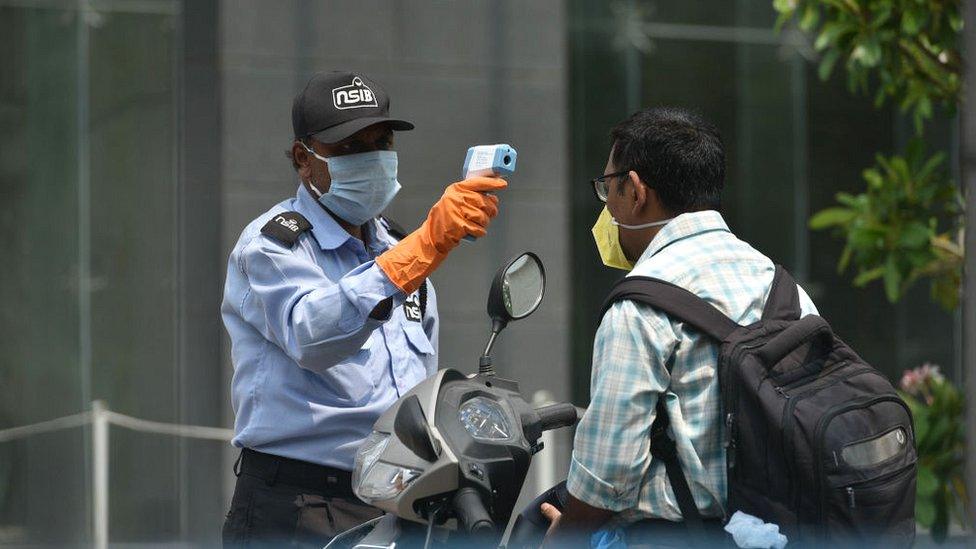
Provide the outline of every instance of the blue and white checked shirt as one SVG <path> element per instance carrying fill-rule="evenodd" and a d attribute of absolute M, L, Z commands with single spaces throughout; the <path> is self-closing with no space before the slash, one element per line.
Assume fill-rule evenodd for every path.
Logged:
<path fill-rule="evenodd" d="M 374 220 L 365 225 L 365 243 L 349 235 L 303 186 L 299 187 L 296 197 L 280 203 L 245 227 L 230 256 L 221 313 L 231 339 L 233 364 L 232 401 L 236 417 L 233 445 L 351 471 L 357 447 L 370 432 L 374 421 L 402 395 L 437 369 L 438 322 L 436 297 L 429 282 L 426 313 L 421 319 L 418 294 L 404 295 L 373 261 L 394 242 L 381 222 Z M 261 233 L 261 228 L 274 216 L 285 211 L 297 211 L 313 225 L 290 247 Z M 379 302 L 392 296 L 393 310 L 388 320 L 368 317 Z"/>
<path fill-rule="evenodd" d="M 613 305 L 603 318 L 595 337 L 591 383 L 591 404 L 577 427 L 567 488 L 575 497 L 592 506 L 616 512 L 612 524 L 624 524 L 651 517 L 681 521 L 680 511 L 666 475 L 664 463 L 650 457 L 650 427 L 654 420 L 657 400 L 663 395 L 670 418 L 680 462 L 699 510 L 707 517 L 722 517 L 726 499 L 725 451 L 721 443 L 723 426 L 717 371 L 718 347 L 711 339 L 646 305 L 624 300 Z M 716 210 L 681 214 L 662 228 L 642 255 L 630 275 L 655 277 L 675 284 L 706 300 L 743 326 L 759 320 L 776 270 L 771 260 L 734 236 Z M 804 315 L 818 312 L 806 293 L 800 288 L 800 304 Z"/>

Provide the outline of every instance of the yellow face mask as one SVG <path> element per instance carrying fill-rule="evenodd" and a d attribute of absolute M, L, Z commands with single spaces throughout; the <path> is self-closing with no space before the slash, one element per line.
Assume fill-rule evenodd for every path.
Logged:
<path fill-rule="evenodd" d="M 627 259 L 619 242 L 618 227 L 613 221 L 613 217 L 605 206 L 592 229 L 592 233 L 602 260 L 606 266 L 629 271 L 634 268 L 634 263 Z"/>

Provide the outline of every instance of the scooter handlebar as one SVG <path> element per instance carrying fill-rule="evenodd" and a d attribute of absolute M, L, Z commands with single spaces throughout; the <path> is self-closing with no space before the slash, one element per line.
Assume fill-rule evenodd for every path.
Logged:
<path fill-rule="evenodd" d="M 481 494 L 473 487 L 465 487 L 458 490 L 454 498 L 453 505 L 461 529 L 469 534 L 482 535 L 493 535 L 495 531 L 495 524 L 484 505 Z"/>
<path fill-rule="evenodd" d="M 538 408 L 534 411 L 540 416 L 541 429 L 545 431 L 553 429 L 575 425 L 579 419 L 579 415 L 575 406 L 570 403 L 559 403 Z"/>

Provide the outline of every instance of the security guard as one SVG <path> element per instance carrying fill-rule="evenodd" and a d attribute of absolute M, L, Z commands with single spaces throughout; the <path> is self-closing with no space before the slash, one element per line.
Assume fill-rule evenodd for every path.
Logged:
<path fill-rule="evenodd" d="M 382 513 L 356 499 L 350 485 L 356 448 L 370 432 L 373 423 L 399 397 L 437 369 L 438 318 L 435 292 L 426 279 L 465 235 L 483 236 L 497 210 L 497 196 L 486 192 L 504 189 L 503 179 L 474 177 L 448 186 L 419 229 L 397 241 L 393 224 L 380 216 L 399 190 L 393 132 L 413 129 L 412 123 L 389 117 L 389 98 L 379 85 L 360 73 L 332 72 L 315 75 L 293 102 L 292 119 L 295 139 L 288 153 L 301 181 L 295 197 L 283 201 L 247 225 L 230 255 L 222 309 L 223 321 L 231 339 L 233 364 L 232 399 L 236 416 L 234 445 L 243 449 L 235 470 L 237 485 L 223 529 L 224 544 L 282 543 L 322 547 L 333 536 Z"/>

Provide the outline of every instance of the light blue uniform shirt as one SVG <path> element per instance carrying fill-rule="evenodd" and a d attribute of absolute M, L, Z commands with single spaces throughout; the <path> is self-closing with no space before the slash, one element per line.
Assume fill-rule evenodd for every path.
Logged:
<path fill-rule="evenodd" d="M 221 313 L 232 343 L 232 402 L 236 418 L 233 445 L 351 471 L 356 450 L 375 422 L 400 396 L 437 370 L 438 321 L 436 299 L 429 281 L 425 315 L 418 321 L 419 294 L 408 296 L 394 286 L 373 259 L 395 242 L 382 222 L 373 219 L 365 227 L 365 243 L 349 235 L 301 185 L 295 198 L 285 200 L 247 225 L 230 255 Z M 312 225 L 292 247 L 262 233 L 261 228 L 276 215 L 286 211 L 300 212 Z M 388 296 L 393 300 L 392 314 L 385 321 L 368 317 L 375 307 Z"/>

